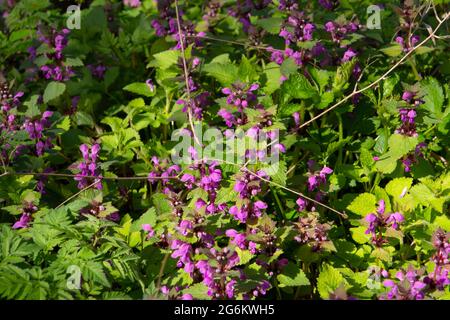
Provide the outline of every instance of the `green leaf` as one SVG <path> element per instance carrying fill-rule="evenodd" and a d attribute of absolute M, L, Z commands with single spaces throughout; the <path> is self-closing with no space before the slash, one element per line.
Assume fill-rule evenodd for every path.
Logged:
<path fill-rule="evenodd" d="M 81 269 L 83 277 L 84 278 L 94 281 L 94 282 L 102 285 L 109 288 L 111 285 L 106 276 L 103 269 L 103 265 L 99 262 L 93 261 L 88 261 L 82 265 Z"/>
<path fill-rule="evenodd" d="M 394 134 L 389 137 L 388 143 L 389 149 L 387 153 L 380 157 L 380 159 L 376 163 L 376 168 L 380 171 L 387 174 L 393 172 L 397 165 L 397 160 L 401 158 L 405 155 L 412 151 L 416 146 L 418 142 L 417 137 L 410 137 L 398 134 Z"/>
<path fill-rule="evenodd" d="M 197 283 L 182 291 L 185 294 L 191 294 L 194 299 L 205 300 L 210 298 L 207 293 L 208 289 L 208 288 L 205 284 L 201 283 Z"/>
<path fill-rule="evenodd" d="M 271 94 L 279 88 L 280 88 L 281 84 L 281 76 L 282 76 L 280 67 L 277 63 L 271 62 L 265 66 L 264 73 L 266 77 L 267 78 L 266 83 L 263 89 L 266 94 Z"/>
<path fill-rule="evenodd" d="M 430 52 L 434 50 L 434 48 L 425 46 L 422 46 L 418 48 L 415 51 L 415 52 L 417 55 L 424 54 Z"/>
<path fill-rule="evenodd" d="M 372 251 L 371 256 L 372 257 L 379 259 L 386 262 L 390 263 L 392 262 L 392 258 L 391 254 L 387 250 L 383 248 L 377 247 Z"/>
<path fill-rule="evenodd" d="M 346 62 L 339 66 L 335 75 L 335 77 L 333 83 L 333 90 L 334 92 L 338 92 L 347 87 L 349 83 L 348 82 L 352 73 L 353 70 L 356 63 L 356 59 L 352 59 L 352 60 Z"/>
<path fill-rule="evenodd" d="M 39 95 L 33 95 L 30 99 L 23 104 L 27 106 L 27 109 L 25 115 L 28 117 L 32 118 L 37 116 L 41 114 L 41 112 L 38 105 Z"/>
<path fill-rule="evenodd" d="M 320 95 L 320 102 L 317 106 L 317 108 L 322 109 L 323 109 L 329 106 L 334 100 L 334 93 L 331 91 L 327 91 Z"/>
<path fill-rule="evenodd" d="M 288 57 L 290 58 L 285 59 L 281 65 L 280 68 L 281 74 L 287 77 L 288 77 L 292 74 L 296 73 L 299 67 L 292 58 Z"/>
<path fill-rule="evenodd" d="M 363 226 L 359 226 L 359 227 L 350 228 L 350 231 L 352 235 L 353 240 L 359 244 L 363 244 L 369 242 L 370 238 L 369 235 L 365 234 L 365 232 L 367 228 Z"/>
<path fill-rule="evenodd" d="M 130 232 L 136 232 L 142 230 L 142 225 L 145 224 L 149 224 L 153 227 L 155 226 L 157 218 L 156 214 L 156 210 L 153 206 L 152 208 L 148 209 L 139 219 L 134 222 L 133 223 L 130 229 Z"/>
<path fill-rule="evenodd" d="M 311 68 L 310 71 L 311 75 L 316 83 L 319 85 L 321 91 L 323 91 L 328 84 L 329 80 L 330 80 L 331 72 L 325 70 L 313 68 Z"/>
<path fill-rule="evenodd" d="M 269 166 L 264 167 L 264 171 L 271 177 L 271 180 L 275 182 L 284 186 L 286 185 L 287 173 L 287 169 L 285 161 L 279 160 Z"/>
<path fill-rule="evenodd" d="M 234 64 L 230 63 L 225 64 L 213 62 L 208 64 L 204 65 L 203 70 L 208 75 L 216 79 L 224 86 L 228 86 L 237 80 L 238 76 L 238 68 Z"/>
<path fill-rule="evenodd" d="M 348 285 L 341 273 L 336 269 L 330 265 L 324 264 L 317 280 L 317 288 L 322 299 L 328 299 L 331 293 L 332 293 L 341 286 L 348 286 Z"/>
<path fill-rule="evenodd" d="M 248 250 L 242 250 L 238 247 L 236 247 L 235 250 L 238 255 L 239 259 L 239 263 L 236 265 L 244 265 L 248 263 L 253 257 L 254 255 Z"/>
<path fill-rule="evenodd" d="M 402 47 L 400 44 L 394 44 L 394 45 L 384 48 L 380 49 L 380 51 L 387 55 L 391 57 L 396 57 L 400 55 L 403 52 Z"/>
<path fill-rule="evenodd" d="M 431 189 L 429 189 L 425 184 L 421 183 L 414 186 L 410 189 L 410 193 L 415 201 L 419 204 L 423 205 L 423 206 L 427 207 L 431 205 L 434 209 L 440 213 L 443 213 L 443 206 L 445 202 L 445 198 L 438 198 Z"/>
<path fill-rule="evenodd" d="M 154 59 L 149 65 L 149 66 L 154 67 L 156 67 L 164 70 L 169 68 L 177 63 L 180 56 L 180 51 L 178 50 L 169 50 L 161 52 L 160 52 L 153 55 Z"/>
<path fill-rule="evenodd" d="M 398 200 L 402 194 L 403 193 L 407 190 L 411 188 L 413 180 L 412 178 L 400 177 L 402 178 L 396 178 L 392 180 L 387 184 L 385 188 L 387 193 L 391 196 L 396 200 Z"/>
<path fill-rule="evenodd" d="M 391 96 L 397 83 L 399 82 L 400 78 L 396 75 L 397 76 L 392 76 L 388 78 L 383 81 L 383 97 L 385 98 Z"/>
<path fill-rule="evenodd" d="M 442 113 L 442 109 L 444 102 L 444 96 L 442 88 L 437 80 L 431 77 L 429 77 L 421 82 L 422 93 L 425 94 L 423 99 L 425 103 L 420 106 L 430 112 L 431 116 L 436 119 L 440 119 Z"/>
<path fill-rule="evenodd" d="M 290 96 L 294 98 L 301 99 L 307 99 L 312 97 L 317 94 L 316 90 L 305 76 L 301 74 L 297 73 L 298 74 L 291 75 L 288 80 L 285 81 L 282 86 L 285 93 Z"/>
<path fill-rule="evenodd" d="M 243 55 L 238 70 L 238 75 L 240 79 L 241 80 L 245 82 L 253 82 L 253 80 L 257 79 L 258 75 L 255 69 L 255 67 L 253 63 Z"/>
<path fill-rule="evenodd" d="M 271 34 L 278 35 L 280 31 L 281 25 L 283 21 L 283 19 L 278 17 L 272 17 L 270 18 L 260 19 L 255 23 L 256 25 L 261 27 L 269 33 Z"/>
<path fill-rule="evenodd" d="M 376 199 L 375 195 L 368 193 L 364 193 L 359 195 L 351 202 L 351 204 L 346 208 L 349 210 L 360 216 L 365 217 L 367 214 L 372 213 L 376 211 Z"/>
<path fill-rule="evenodd" d="M 79 58 L 66 58 L 65 63 L 66 66 L 76 67 L 78 66 L 82 66 L 84 65 L 81 59 Z"/>
<path fill-rule="evenodd" d="M 44 92 L 43 99 L 45 104 L 52 100 L 57 98 L 58 97 L 63 94 L 67 86 L 63 83 L 53 81 L 48 84 Z"/>
<path fill-rule="evenodd" d="M 277 276 L 277 280 L 279 281 L 279 287 L 283 287 L 302 286 L 310 285 L 310 282 L 303 271 L 295 264 L 290 261 L 283 269 L 282 273 Z"/>
<path fill-rule="evenodd" d="M 124 87 L 123 90 L 124 90 L 144 96 L 149 97 L 150 97 L 154 96 L 156 91 L 155 89 L 151 90 L 150 91 L 150 87 L 145 83 L 137 82 L 133 83 L 132 83 Z"/>
<path fill-rule="evenodd" d="M 437 216 L 434 222 L 434 225 L 440 228 L 441 228 L 447 232 L 450 232 L 450 219 L 445 215 L 440 215 L 442 216 Z"/>
<path fill-rule="evenodd" d="M 65 131 L 67 131 L 69 130 L 71 125 L 71 121 L 69 116 L 64 116 L 60 122 L 56 125 L 56 127 Z"/>
<path fill-rule="evenodd" d="M 294 112 L 298 112 L 299 111 L 303 108 L 301 104 L 296 104 L 292 103 L 290 104 L 283 104 L 277 111 L 279 117 L 290 117 Z"/>

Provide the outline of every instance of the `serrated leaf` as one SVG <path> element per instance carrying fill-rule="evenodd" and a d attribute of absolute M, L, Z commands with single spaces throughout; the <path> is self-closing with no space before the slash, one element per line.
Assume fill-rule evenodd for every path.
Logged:
<path fill-rule="evenodd" d="M 350 228 L 350 230 L 351 234 L 354 241 L 360 244 L 362 244 L 366 243 L 370 241 L 370 239 L 369 235 L 365 234 L 367 228 L 363 226 L 358 226 L 360 227 Z"/>
<path fill-rule="evenodd" d="M 66 58 L 65 63 L 66 66 L 76 67 L 84 65 L 81 59 L 79 58 Z"/>
<path fill-rule="evenodd" d="M 424 104 L 421 105 L 421 108 L 423 108 L 430 112 L 431 116 L 436 119 L 440 119 L 442 113 L 442 109 L 444 102 L 444 96 L 442 88 L 437 80 L 431 77 L 429 77 L 421 82 L 421 91 L 424 95 Z"/>
<path fill-rule="evenodd" d="M 445 198 L 437 198 L 433 191 L 424 184 L 420 182 L 420 184 L 415 185 L 410 189 L 410 193 L 417 204 L 420 204 L 427 207 L 431 205 L 432 207 L 440 213 L 443 213 L 443 206 L 445 202 Z"/>
<path fill-rule="evenodd" d="M 371 256 L 372 257 L 379 259 L 386 262 L 391 263 L 392 261 L 392 256 L 386 249 L 378 247 L 372 251 Z"/>
<path fill-rule="evenodd" d="M 67 131 L 69 130 L 71 125 L 71 121 L 69 116 L 67 116 L 63 118 L 62 119 L 56 126 L 56 127 L 65 131 Z"/>
<path fill-rule="evenodd" d="M 356 58 L 351 60 L 343 63 L 342 65 L 338 67 L 333 83 L 333 91 L 338 92 L 344 89 L 348 86 L 348 82 L 352 73 L 354 67 L 356 63 Z"/>
<path fill-rule="evenodd" d="M 238 247 L 236 247 L 235 250 L 238 255 L 239 259 L 239 263 L 236 265 L 243 265 L 248 263 L 254 256 L 249 250 L 243 250 Z"/>
<path fill-rule="evenodd" d="M 388 144 L 389 148 L 388 152 L 381 156 L 379 160 L 376 162 L 376 166 L 377 170 L 387 174 L 393 172 L 397 165 L 397 160 L 401 158 L 410 152 L 415 148 L 418 143 L 417 137 L 411 137 L 398 134 L 394 134 L 389 137 Z"/>
<path fill-rule="evenodd" d="M 151 97 L 155 95 L 156 89 L 150 90 L 150 88 L 146 83 L 136 82 L 134 83 L 132 83 L 124 87 L 123 90 L 127 91 L 140 95 L 147 97 Z"/>
<path fill-rule="evenodd" d="M 280 160 L 274 163 L 269 166 L 264 167 L 263 169 L 271 178 L 271 180 L 275 182 L 284 186 L 286 185 L 287 173 L 287 169 L 286 164 L 285 162 Z"/>
<path fill-rule="evenodd" d="M 359 195 L 351 202 L 351 204 L 346 208 L 349 210 L 360 216 L 365 217 L 367 214 L 372 213 L 376 211 L 376 199 L 375 195 L 368 193 L 364 193 Z"/>
<path fill-rule="evenodd" d="M 281 84 L 281 77 L 282 75 L 281 70 L 279 65 L 273 62 L 267 64 L 263 72 L 264 72 L 266 79 L 267 77 L 266 83 L 263 89 L 266 94 L 271 94 L 279 88 L 280 88 Z"/>
<path fill-rule="evenodd" d="M 347 286 L 347 283 L 341 273 L 336 269 L 330 265 L 324 264 L 320 273 L 317 279 L 317 288 L 321 298 L 324 299 L 328 299 L 331 293 L 332 293 L 341 286 Z"/>
<path fill-rule="evenodd" d="M 159 68 L 164 70 L 169 68 L 177 63 L 180 56 L 180 51 L 178 50 L 165 50 L 167 51 L 160 52 L 153 55 L 154 59 L 149 65 L 150 66 Z"/>
<path fill-rule="evenodd" d="M 256 25 L 261 27 L 269 33 L 271 34 L 278 35 L 280 31 L 281 25 L 283 21 L 283 19 L 278 17 L 272 17 L 270 18 L 260 19 L 255 23 Z"/>
<path fill-rule="evenodd" d="M 289 79 L 284 82 L 282 86 L 285 93 L 290 96 L 294 98 L 301 99 L 307 99 L 312 97 L 317 94 L 315 87 L 313 87 L 309 81 L 304 75 L 298 73 L 290 76 Z"/>
<path fill-rule="evenodd" d="M 83 277 L 84 278 L 91 280 L 97 283 L 109 288 L 111 285 L 104 272 L 103 266 L 100 262 L 92 261 L 87 261 L 86 263 L 82 265 L 81 269 Z"/>
<path fill-rule="evenodd" d="M 396 57 L 400 55 L 403 51 L 402 46 L 399 44 L 395 44 L 388 47 L 380 49 L 380 51 L 387 55 L 391 57 Z"/>
<path fill-rule="evenodd" d="M 153 207 L 147 210 L 142 216 L 131 225 L 130 232 L 142 231 L 142 225 L 145 224 L 149 224 L 153 227 L 155 226 L 157 218 L 156 213 L 156 209 Z"/>
<path fill-rule="evenodd" d="M 277 280 L 279 281 L 279 286 L 282 287 L 303 286 L 310 285 L 310 282 L 303 271 L 295 263 L 289 262 L 283 269 L 282 273 L 277 276 Z"/>

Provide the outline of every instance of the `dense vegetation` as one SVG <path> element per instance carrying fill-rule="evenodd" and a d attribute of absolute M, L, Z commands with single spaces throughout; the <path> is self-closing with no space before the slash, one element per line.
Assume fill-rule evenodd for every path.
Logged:
<path fill-rule="evenodd" d="M 4 299 L 450 299 L 450 169 L 450 95 L 449 4 L 447 0 L 413 1 L 329 0 L 210 0 L 122 0 L 80 1 L 78 10 L 67 1 L 33 0 L 0 0 L 0 296 Z M 187 141 L 182 159 L 174 157 L 182 141 Z"/>

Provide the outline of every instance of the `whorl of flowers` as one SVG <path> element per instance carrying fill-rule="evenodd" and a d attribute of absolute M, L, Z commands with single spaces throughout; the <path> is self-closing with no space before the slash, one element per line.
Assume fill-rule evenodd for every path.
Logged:
<path fill-rule="evenodd" d="M 89 186 L 89 185 L 95 181 L 89 182 L 93 179 L 89 177 L 97 177 L 93 180 L 101 180 L 100 170 L 97 163 L 100 150 L 100 144 L 95 144 L 90 147 L 86 144 L 83 144 L 79 147 L 82 154 L 83 160 L 79 163 L 77 167 L 80 171 L 75 178 L 76 181 L 78 181 L 78 188 L 83 189 Z M 102 183 L 100 181 L 94 184 L 96 189 L 101 190 L 102 188 Z"/>
<path fill-rule="evenodd" d="M 45 79 L 59 81 L 66 81 L 75 74 L 70 66 L 65 65 L 64 60 L 63 49 L 67 46 L 68 42 L 67 36 L 71 31 L 68 29 L 62 29 L 61 32 L 58 32 L 53 28 L 48 35 L 39 29 L 38 31 L 39 37 L 39 41 L 47 45 L 49 51 L 46 55 L 50 62 L 40 67 L 40 71 L 41 71 Z"/>
<path fill-rule="evenodd" d="M 315 25 L 306 20 L 303 12 L 294 11 L 287 19 L 282 25 L 280 33 L 279 32 L 280 37 L 284 38 L 286 45 L 293 43 L 309 41 L 313 40 L 313 32 L 316 28 Z"/>
<path fill-rule="evenodd" d="M 294 223 L 295 229 L 298 234 L 294 238 L 297 242 L 301 244 L 305 244 L 309 245 L 314 252 L 319 251 L 324 247 L 331 244 L 331 242 L 328 237 L 328 232 L 331 228 L 331 225 L 327 223 L 323 224 L 320 223 L 317 215 L 311 214 L 307 216 L 299 218 L 298 222 Z"/>
<path fill-rule="evenodd" d="M 50 137 L 45 137 L 43 133 L 44 129 L 49 128 L 51 124 L 49 118 L 53 115 L 53 111 L 45 111 L 40 117 L 36 118 L 29 118 L 25 119 L 25 121 L 23 125 L 24 129 L 28 132 L 30 139 L 35 140 L 35 145 L 36 155 L 41 156 L 44 152 L 44 151 L 53 147 L 53 145 Z"/>
<path fill-rule="evenodd" d="M 380 246 L 387 241 L 383 236 L 383 232 L 388 228 L 392 228 L 398 230 L 400 224 L 404 222 L 405 218 L 402 214 L 398 212 L 390 213 L 385 213 L 385 201 L 381 199 L 378 203 L 378 207 L 375 213 L 369 213 L 365 218 L 369 225 L 365 233 L 371 235 L 372 239 L 372 243 L 376 245 L 376 246 Z"/>

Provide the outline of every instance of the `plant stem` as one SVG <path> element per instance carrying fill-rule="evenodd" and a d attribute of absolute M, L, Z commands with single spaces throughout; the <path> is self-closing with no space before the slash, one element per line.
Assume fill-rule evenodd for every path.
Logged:
<path fill-rule="evenodd" d="M 341 165 L 342 164 L 343 152 L 343 147 L 342 142 L 344 138 L 343 135 L 343 122 L 341 114 L 338 112 L 336 112 L 336 117 L 338 118 L 339 128 L 338 126 L 339 134 L 339 142 L 340 144 L 338 152 L 337 166 Z"/>
<path fill-rule="evenodd" d="M 166 253 L 162 261 L 158 277 L 157 286 L 158 290 L 159 290 L 161 286 L 162 276 L 163 276 L 165 267 L 167 263 L 168 259 L 170 255 L 170 252 L 169 252 L 167 253 Z"/>
<path fill-rule="evenodd" d="M 422 78 L 418 72 L 416 67 L 415 62 L 413 59 L 414 58 L 410 58 L 409 60 L 408 58 L 408 62 L 411 67 L 412 70 L 415 76 L 415 79 L 418 81 L 422 79 Z"/>
<path fill-rule="evenodd" d="M 286 218 L 283 207 L 277 193 L 275 189 L 271 187 L 270 190 L 271 188 L 272 194 L 273 194 L 279 208 L 282 215 L 285 220 Z"/>

